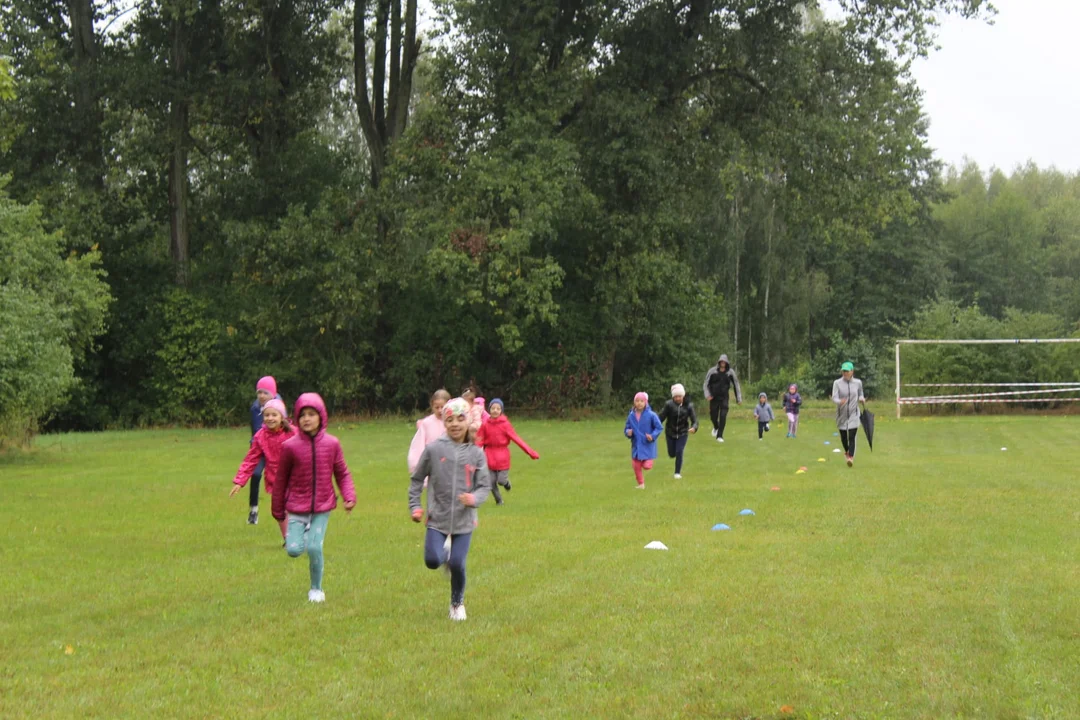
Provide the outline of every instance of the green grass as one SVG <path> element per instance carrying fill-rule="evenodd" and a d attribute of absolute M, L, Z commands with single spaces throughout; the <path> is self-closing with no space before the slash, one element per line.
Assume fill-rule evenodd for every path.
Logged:
<path fill-rule="evenodd" d="M 1080 493 L 1076 469 L 1080 417 L 880 420 L 877 452 L 862 447 L 854 470 L 837 460 L 831 422 L 807 418 L 797 440 L 784 440 L 782 426 L 758 443 L 754 422 L 741 409 L 721 447 L 704 432 L 690 441 L 683 481 L 674 481 L 666 457 L 647 478 L 647 491 L 636 492 L 620 422 L 519 422 L 518 430 L 543 456 L 534 464 L 514 450 L 513 488 L 504 507 L 485 505 L 469 559 L 468 622 L 447 621 L 448 582 L 422 563 L 422 529 L 407 519 L 405 457 L 412 426 L 402 421 L 336 426 L 361 497 L 357 513 L 332 515 L 326 545 L 325 606 L 307 604 L 307 560 L 285 557 L 264 495 L 262 524 L 247 527 L 245 496 L 227 498 L 231 477 L 247 446 L 246 431 L 151 431 L 42 437 L 34 451 L 0 458 L 0 717 L 795 718 L 1074 718 L 1080 674 Z M 666 542 L 669 552 L 644 551 L 651 539 Z M 733 526 L 730 532 L 709 531 L 719 521 Z"/>

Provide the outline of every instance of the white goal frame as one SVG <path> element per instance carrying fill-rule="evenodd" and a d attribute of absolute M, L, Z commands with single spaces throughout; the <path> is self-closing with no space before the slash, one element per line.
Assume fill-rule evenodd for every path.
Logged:
<path fill-rule="evenodd" d="M 896 416 L 900 419 L 903 405 L 929 405 L 953 403 L 1017 403 L 1041 401 L 1080 402 L 1080 382 L 964 383 L 920 383 L 908 385 L 909 388 L 1005 388 L 991 392 L 956 392 L 952 394 L 909 397 L 902 397 L 901 374 L 901 345 L 936 345 L 949 344 L 982 345 L 1055 344 L 1080 343 L 1080 338 L 1051 338 L 1047 339 L 951 339 L 933 340 L 905 339 L 897 341 L 895 348 Z M 1077 397 L 1053 397 L 1067 393 L 1076 393 Z M 1032 388 L 1020 390 L 1015 388 Z"/>

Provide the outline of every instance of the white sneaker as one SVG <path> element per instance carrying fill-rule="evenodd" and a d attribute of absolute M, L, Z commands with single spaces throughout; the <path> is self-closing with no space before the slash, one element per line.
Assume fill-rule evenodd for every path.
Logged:
<path fill-rule="evenodd" d="M 467 619 L 465 607 L 462 603 L 458 605 L 451 605 L 449 615 L 449 619 L 456 621 L 463 621 Z"/>
<path fill-rule="evenodd" d="M 718 443 L 724 443 L 724 439 L 722 437 L 718 437 L 716 438 Z"/>
<path fill-rule="evenodd" d="M 325 593 L 321 590 L 311 589 L 309 591 L 308 598 L 309 602 L 316 603 L 321 603 L 325 601 Z"/>
<path fill-rule="evenodd" d="M 677 480 L 682 478 L 681 474 L 677 473 L 675 473 L 673 477 Z"/>
<path fill-rule="evenodd" d="M 711 436 L 714 438 L 718 437 L 717 436 L 717 431 L 715 428 L 711 430 Z"/>
<path fill-rule="evenodd" d="M 645 489 L 645 484 L 643 483 L 635 486 L 635 489 Z"/>

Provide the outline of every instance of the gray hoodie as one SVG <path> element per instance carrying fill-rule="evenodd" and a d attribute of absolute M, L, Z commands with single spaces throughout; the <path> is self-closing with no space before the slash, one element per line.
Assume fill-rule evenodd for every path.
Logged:
<path fill-rule="evenodd" d="M 759 422 L 771 422 L 775 419 L 772 407 L 768 400 L 763 406 L 760 402 L 760 397 L 758 402 L 755 406 L 754 413 Z"/>
<path fill-rule="evenodd" d="M 725 406 L 729 400 L 729 392 L 733 385 L 737 403 L 741 404 L 742 400 L 741 388 L 737 377 L 726 354 L 721 354 L 716 365 L 707 372 L 703 385 L 703 393 L 706 398 L 718 397 Z M 726 370 L 722 371 L 718 368 L 721 362 L 726 363 Z"/>
<path fill-rule="evenodd" d="M 485 501 L 490 492 L 491 483 L 484 450 L 471 443 L 457 443 L 444 435 L 426 446 L 411 476 L 409 492 L 409 506 L 410 512 L 420 507 L 425 477 L 428 478 L 427 499 L 427 526 L 446 534 L 460 534 L 471 533 L 477 524 L 477 509 L 463 505 L 457 498 L 461 493 L 473 493 L 479 506 Z"/>
<path fill-rule="evenodd" d="M 836 422 L 839 430 L 848 430 L 860 428 L 860 412 L 858 404 L 860 400 L 865 401 L 862 381 L 854 377 L 849 381 L 842 377 L 834 381 L 832 392 L 832 400 L 837 406 L 837 413 Z"/>

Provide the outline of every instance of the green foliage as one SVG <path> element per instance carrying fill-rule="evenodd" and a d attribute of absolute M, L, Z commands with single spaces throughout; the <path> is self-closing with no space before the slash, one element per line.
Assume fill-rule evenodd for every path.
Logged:
<path fill-rule="evenodd" d="M 0 255 L 5 261 L 0 267 L 0 446 L 7 442 L 25 442 L 38 428 L 39 423 L 60 406 L 76 383 L 74 367 L 94 347 L 95 339 L 104 331 L 106 311 L 110 298 L 96 247 L 82 253 L 73 250 L 65 256 L 64 240 L 60 234 L 45 232 L 39 205 L 20 205 L 5 193 L 6 179 L 0 178 Z"/>

